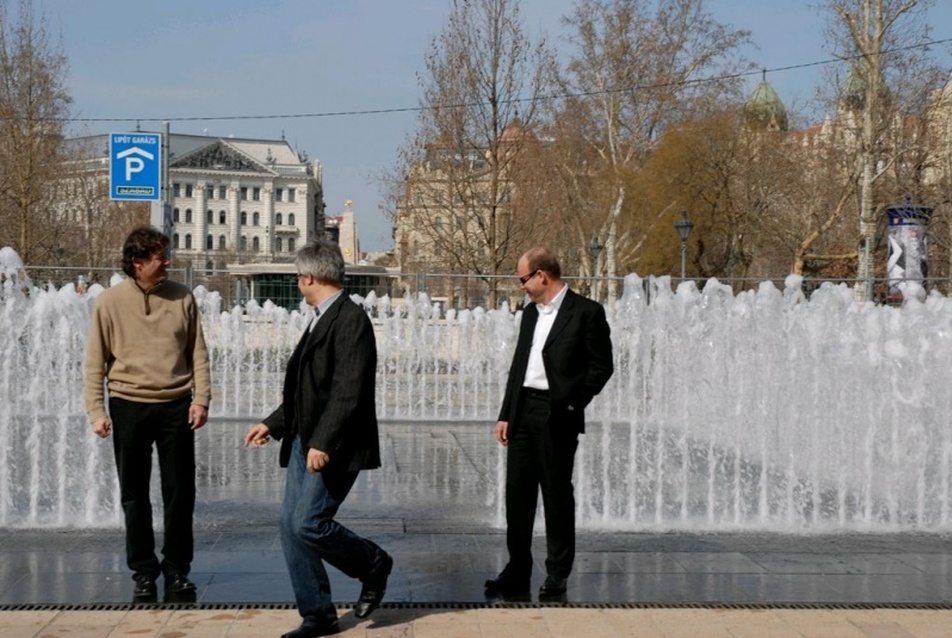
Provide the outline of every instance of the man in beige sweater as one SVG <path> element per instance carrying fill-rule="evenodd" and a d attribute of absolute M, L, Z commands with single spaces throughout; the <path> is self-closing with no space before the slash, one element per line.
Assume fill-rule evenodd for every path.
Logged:
<path fill-rule="evenodd" d="M 105 439 L 114 430 L 113 442 L 125 523 L 127 563 L 133 574 L 135 599 L 153 599 L 157 596 L 156 579 L 163 573 L 167 595 L 183 597 L 194 595 L 195 585 L 188 577 L 193 556 L 193 516 L 195 493 L 194 431 L 206 424 L 210 393 L 209 363 L 197 303 L 186 286 L 167 280 L 169 238 L 156 229 L 145 225 L 132 231 L 123 247 L 122 268 L 129 277 L 97 296 L 90 325 L 85 366 L 85 405 L 94 433 Z M 150 486 L 153 444 L 158 452 L 164 510 L 164 540 L 161 563 L 155 553 Z"/>

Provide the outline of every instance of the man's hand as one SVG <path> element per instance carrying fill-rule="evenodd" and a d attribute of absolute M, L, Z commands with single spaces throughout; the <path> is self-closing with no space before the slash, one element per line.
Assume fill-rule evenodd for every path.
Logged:
<path fill-rule="evenodd" d="M 263 423 L 258 423 L 247 432 L 244 439 L 244 443 L 245 447 L 259 447 L 267 444 L 270 440 L 270 429 Z"/>
<path fill-rule="evenodd" d="M 509 425 L 507 421 L 498 421 L 496 425 L 495 435 L 496 439 L 501 445 L 506 446 L 508 443 L 508 429 Z"/>
<path fill-rule="evenodd" d="M 330 458 L 325 452 L 314 448 L 309 448 L 307 458 L 307 470 L 313 473 L 319 471 L 329 462 Z"/>
<path fill-rule="evenodd" d="M 191 404 L 188 411 L 188 423 L 192 431 L 199 429 L 207 423 L 207 407 L 195 404 Z"/>
<path fill-rule="evenodd" d="M 111 431 L 111 421 L 106 415 L 95 420 L 91 425 L 93 432 L 101 438 L 105 438 L 109 436 Z"/>

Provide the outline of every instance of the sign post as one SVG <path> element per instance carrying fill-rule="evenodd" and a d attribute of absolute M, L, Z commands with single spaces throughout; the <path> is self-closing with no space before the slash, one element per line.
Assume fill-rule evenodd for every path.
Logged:
<path fill-rule="evenodd" d="M 160 133 L 110 133 L 110 199 L 122 201 L 155 201 L 161 198 L 160 182 L 162 159 Z"/>

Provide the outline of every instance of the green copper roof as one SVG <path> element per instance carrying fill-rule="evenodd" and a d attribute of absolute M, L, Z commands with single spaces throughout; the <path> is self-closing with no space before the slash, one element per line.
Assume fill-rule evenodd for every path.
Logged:
<path fill-rule="evenodd" d="M 744 113 L 749 123 L 777 130 L 787 130 L 788 123 L 786 110 L 777 93 L 764 77 L 751 94 L 744 106 Z"/>

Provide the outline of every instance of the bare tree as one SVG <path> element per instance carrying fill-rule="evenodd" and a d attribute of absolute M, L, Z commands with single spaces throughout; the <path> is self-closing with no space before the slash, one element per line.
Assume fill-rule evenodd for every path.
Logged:
<path fill-rule="evenodd" d="M 116 266 L 123 239 L 130 229 L 149 222 L 149 202 L 111 201 L 109 193 L 109 173 L 106 161 L 108 148 L 95 148 L 95 143 L 104 141 L 102 136 L 68 139 L 61 148 L 60 172 L 55 180 L 48 185 L 53 203 L 49 210 L 56 229 L 55 237 L 57 250 L 62 250 L 62 259 L 56 259 L 70 265 L 84 265 L 94 268 Z"/>
<path fill-rule="evenodd" d="M 66 59 L 62 52 L 51 44 L 45 19 L 35 17 L 32 1 L 24 0 L 19 1 L 15 21 L 9 19 L 11 12 L 4 0 L 0 0 L 0 245 L 10 244 L 19 252 L 25 263 L 51 258 L 57 248 L 57 220 L 51 216 L 51 190 L 48 186 L 58 175 L 63 127 L 71 101 L 65 86 Z"/>
<path fill-rule="evenodd" d="M 604 241 L 604 272 L 610 276 L 617 276 L 619 261 L 636 260 L 653 225 L 666 214 L 666 210 L 643 211 L 638 204 L 639 194 L 630 192 L 633 172 L 647 161 L 653 145 L 666 128 L 699 110 L 708 109 L 725 97 L 738 96 L 739 82 L 730 76 L 743 66 L 734 56 L 738 46 L 747 41 L 748 32 L 731 30 L 715 20 L 705 11 L 703 0 L 581 0 L 564 23 L 575 31 L 571 39 L 577 48 L 558 78 L 564 98 L 555 107 L 563 114 L 552 119 L 557 123 L 568 123 L 570 127 L 557 127 L 552 136 L 561 141 L 577 135 L 580 141 L 567 144 L 572 148 L 588 147 L 588 152 L 569 152 L 565 157 L 583 159 L 583 163 L 564 163 L 565 182 L 573 186 L 580 201 L 586 198 L 585 191 L 598 194 L 598 199 L 579 205 L 591 219 L 579 222 L 579 235 L 586 234 L 590 227 Z M 600 183 L 598 189 L 584 189 L 582 182 L 594 180 Z"/>
<path fill-rule="evenodd" d="M 490 291 L 489 303 L 495 305 L 496 275 L 511 272 L 519 249 L 542 221 L 519 209 L 525 200 L 517 195 L 521 172 L 517 167 L 527 146 L 540 143 L 533 133 L 537 101 L 544 91 L 545 43 L 533 44 L 520 23 L 518 0 L 453 0 L 450 15 L 442 33 L 434 39 L 426 61 L 421 114 L 414 139 L 401 152 L 401 171 L 406 175 L 396 214 L 398 252 L 417 260 L 403 259 L 405 269 L 442 268 L 450 272 L 484 274 Z"/>
<path fill-rule="evenodd" d="M 924 115 L 925 97 L 934 86 L 934 79 L 916 72 L 921 66 L 927 50 L 910 45 L 922 45 L 928 41 L 928 26 L 925 20 L 925 12 L 931 0 L 831 0 L 829 4 L 831 19 L 829 31 L 838 56 L 850 62 L 851 74 L 843 98 L 855 113 L 856 147 L 859 170 L 859 230 L 856 295 L 858 300 L 869 300 L 872 296 L 874 262 L 873 257 L 878 225 L 877 211 L 885 204 L 878 197 L 877 184 L 892 163 L 898 161 L 910 149 L 896 146 L 896 139 L 889 140 L 889 130 L 904 127 L 900 121 L 908 113 Z"/>

